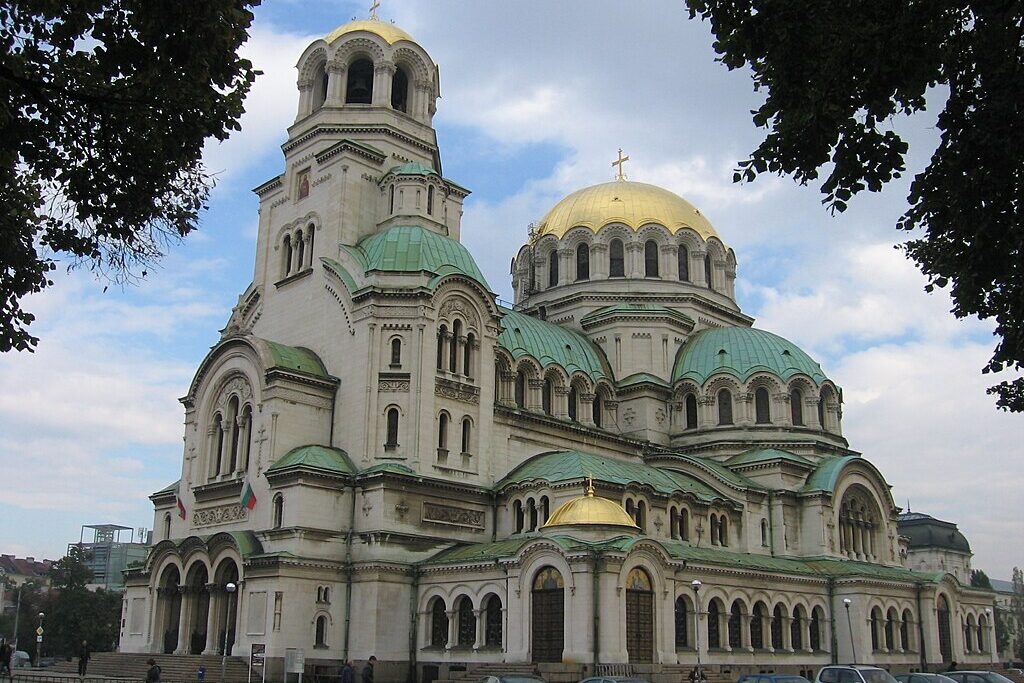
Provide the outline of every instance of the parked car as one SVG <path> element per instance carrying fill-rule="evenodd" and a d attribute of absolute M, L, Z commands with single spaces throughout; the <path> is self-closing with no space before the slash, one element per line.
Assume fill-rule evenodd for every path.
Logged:
<path fill-rule="evenodd" d="M 546 683 L 543 678 L 515 673 L 504 674 L 490 675 L 482 678 L 480 683 Z"/>
<path fill-rule="evenodd" d="M 736 683 L 810 683 L 810 681 L 802 676 L 787 674 L 749 674 L 740 677 Z"/>
<path fill-rule="evenodd" d="M 943 674 L 958 683 L 1012 683 L 1012 681 L 1004 676 L 995 672 L 979 670 L 975 671 L 967 670 L 962 671 L 956 671 L 946 672 Z"/>
<path fill-rule="evenodd" d="M 842 665 L 840 666 L 826 666 L 819 670 L 815 683 L 897 683 L 896 679 L 884 669 L 875 666 L 857 665 Z"/>
<path fill-rule="evenodd" d="M 584 679 L 578 683 L 649 683 L 645 679 L 633 677 L 615 676 L 603 676 L 599 677 L 592 677 Z"/>
<path fill-rule="evenodd" d="M 27 652 L 18 650 L 13 653 L 12 660 L 12 667 L 17 668 L 26 668 L 31 666 L 31 657 Z"/>
<path fill-rule="evenodd" d="M 937 673 L 931 673 L 917 672 L 919 673 L 900 674 L 894 677 L 901 683 L 955 683 L 952 679 L 943 674 Z"/>

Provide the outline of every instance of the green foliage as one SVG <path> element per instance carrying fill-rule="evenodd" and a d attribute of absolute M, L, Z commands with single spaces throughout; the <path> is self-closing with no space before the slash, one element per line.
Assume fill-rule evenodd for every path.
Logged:
<path fill-rule="evenodd" d="M 970 586 L 978 588 L 982 588 L 992 590 L 993 588 L 989 578 L 983 570 L 976 569 L 971 571 L 970 578 Z"/>
<path fill-rule="evenodd" d="M 818 180 L 824 167 L 823 202 L 833 211 L 844 211 L 853 196 L 865 190 L 876 192 L 904 172 L 908 145 L 890 126 L 894 115 L 918 113 L 949 91 L 936 123 L 942 137 L 927 168 L 912 181 L 908 207 L 897 228 L 925 233 L 902 245 L 928 279 L 927 290 L 950 287 L 954 315 L 994 319 L 999 340 L 984 373 L 1024 368 L 1024 238 L 1022 189 L 1024 129 L 1020 94 L 1024 88 L 1023 2 L 929 0 L 825 0 L 809 3 L 796 0 L 686 0 L 691 15 L 710 20 L 719 58 L 729 69 L 752 67 L 755 90 L 765 92 L 765 103 L 752 113 L 754 124 L 767 130 L 765 139 L 735 173 L 736 181 L 751 181 L 764 172 L 791 176 L 802 184 Z M 989 389 L 1002 410 L 1024 412 L 1023 378 L 999 383 Z"/>
<path fill-rule="evenodd" d="M 186 0 L 172 5 L 148 0 L 0 0 L 0 351 L 29 350 L 39 341 L 26 330 L 35 317 L 21 307 L 21 299 L 52 284 L 48 276 L 62 255 L 115 282 L 132 281 L 163 254 L 164 248 L 194 231 L 213 182 L 200 163 L 203 144 L 210 137 L 222 140 L 239 127 L 243 100 L 257 74 L 249 61 L 237 57 L 259 0 Z"/>
<path fill-rule="evenodd" d="M 1015 623 L 1015 641 L 1013 644 L 1013 653 L 1016 660 L 1024 660 L 1024 573 L 1020 568 L 1014 567 L 1012 577 L 1013 596 L 1011 599 L 1010 614 Z"/>
<path fill-rule="evenodd" d="M 997 651 L 1002 652 L 1006 651 L 1010 644 L 1010 638 L 1012 631 L 1011 615 L 1005 610 L 996 605 L 994 616 L 995 635 L 997 644 Z"/>

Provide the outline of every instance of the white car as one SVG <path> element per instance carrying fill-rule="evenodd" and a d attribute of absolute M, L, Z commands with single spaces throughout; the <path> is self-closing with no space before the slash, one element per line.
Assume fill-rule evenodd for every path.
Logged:
<path fill-rule="evenodd" d="M 875 666 L 857 665 L 839 665 L 837 666 L 826 666 L 819 670 L 815 683 L 897 683 L 896 679 L 884 669 Z"/>

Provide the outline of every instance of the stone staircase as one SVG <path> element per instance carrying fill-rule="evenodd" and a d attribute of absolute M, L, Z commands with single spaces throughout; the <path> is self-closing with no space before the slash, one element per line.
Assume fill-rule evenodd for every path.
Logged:
<path fill-rule="evenodd" d="M 179 655 L 101 652 L 93 654 L 88 666 L 88 677 L 123 678 L 144 680 L 149 667 L 146 662 L 152 657 L 161 668 L 161 680 L 165 682 L 182 681 L 195 682 L 200 664 L 206 668 L 206 680 L 220 682 L 221 657 L 217 655 Z M 245 683 L 248 679 L 249 670 L 246 658 L 228 657 L 226 664 L 226 683 Z M 79 660 L 75 659 L 46 668 L 46 672 L 58 674 L 77 673 Z"/>

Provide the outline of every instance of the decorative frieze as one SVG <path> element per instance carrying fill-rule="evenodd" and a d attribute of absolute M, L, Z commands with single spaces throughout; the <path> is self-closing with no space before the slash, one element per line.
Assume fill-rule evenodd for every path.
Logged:
<path fill-rule="evenodd" d="M 427 502 L 422 503 L 422 521 L 480 530 L 484 530 L 485 511 L 434 504 Z"/>
<path fill-rule="evenodd" d="M 194 509 L 192 522 L 194 527 L 204 527 L 213 526 L 241 521 L 245 521 L 248 516 L 248 509 L 237 503 L 195 510 Z"/>
<path fill-rule="evenodd" d="M 478 387 L 442 378 L 435 378 L 435 395 L 446 398 L 474 405 L 479 404 L 479 399 L 480 391 Z"/>

